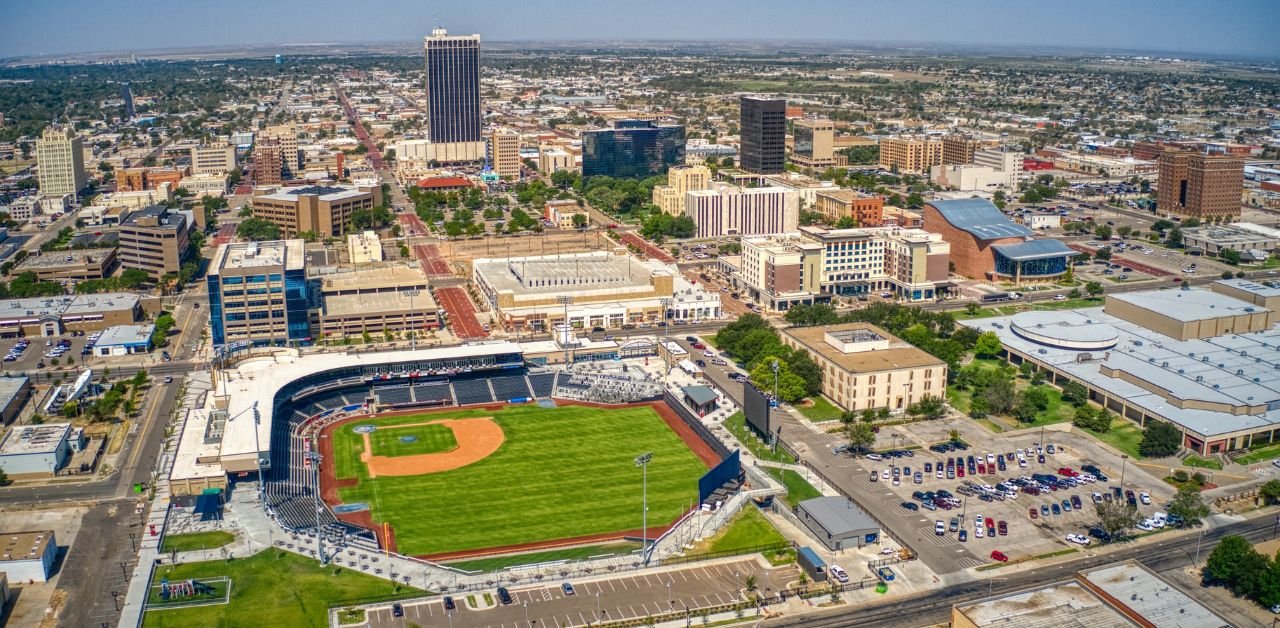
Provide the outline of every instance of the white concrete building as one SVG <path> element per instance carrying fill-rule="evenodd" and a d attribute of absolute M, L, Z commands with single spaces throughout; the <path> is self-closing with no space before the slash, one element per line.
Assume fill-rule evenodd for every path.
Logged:
<path fill-rule="evenodd" d="M 764 235 L 794 231 L 798 225 L 799 211 L 796 193 L 779 187 L 746 188 L 718 183 L 711 189 L 686 192 L 685 205 L 685 214 L 693 220 L 697 228 L 696 237 L 702 238 L 732 235 Z"/>

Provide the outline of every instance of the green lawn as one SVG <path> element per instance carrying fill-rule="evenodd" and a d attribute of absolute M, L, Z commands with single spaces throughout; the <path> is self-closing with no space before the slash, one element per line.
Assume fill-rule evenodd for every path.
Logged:
<path fill-rule="evenodd" d="M 1102 299 L 1084 298 L 1075 299 L 1041 301 L 1030 304 L 1023 302 L 1007 302 L 996 306 L 980 308 L 973 315 L 963 309 L 950 311 L 956 320 L 968 320 L 1011 315 L 1021 311 L 1048 311 L 1094 307 L 1102 306 Z"/>
<path fill-rule="evenodd" d="M 1138 446 L 1142 439 L 1142 429 L 1135 423 L 1126 419 L 1116 418 L 1113 422 L 1110 430 L 1105 433 L 1100 433 L 1090 430 L 1084 430 L 1093 436 L 1135 459 L 1143 458 L 1138 451 Z"/>
<path fill-rule="evenodd" d="M 340 477 L 357 477 L 358 485 L 339 489 L 343 501 L 368 503 L 375 522 L 392 524 L 401 554 L 424 555 L 634 530 L 640 527 L 641 471 L 635 467 L 634 458 L 645 451 L 654 453 L 647 471 L 649 523 L 657 526 L 674 520 L 690 505 L 689 498 L 696 493 L 696 481 L 708 469 L 654 411 L 647 407 L 601 409 L 572 406 L 549 409 L 530 404 L 506 407 L 496 412 L 480 409 L 369 419 L 380 427 L 439 419 L 491 416 L 505 433 L 505 443 L 490 457 L 456 470 L 417 476 L 367 478 L 367 470 L 358 461 L 343 473 L 342 452 L 350 452 L 359 435 L 340 429 L 334 442 Z"/>
<path fill-rule="evenodd" d="M 144 628 L 218 628 L 236 626 L 307 626 L 322 628 L 328 625 L 327 611 L 331 605 L 381 601 L 425 595 L 423 591 L 393 584 L 385 580 L 346 569 L 331 567 L 320 569 L 317 562 L 291 553 L 268 550 L 245 559 L 188 563 L 157 568 L 154 579 L 157 583 L 165 576 L 170 580 L 212 578 L 225 575 L 231 579 L 231 595 L 229 604 L 146 612 L 143 624 Z"/>
<path fill-rule="evenodd" d="M 786 539 L 764 516 L 755 506 L 749 504 L 736 514 L 729 524 L 695 550 L 693 554 L 713 554 L 726 555 L 736 551 L 745 551 L 758 547 L 786 543 Z M 766 557 L 775 565 L 788 563 L 794 561 L 794 551 L 790 549 L 777 552 L 769 552 Z"/>
<path fill-rule="evenodd" d="M 803 475 L 793 470 L 770 467 L 764 469 L 771 475 L 783 483 L 787 490 L 787 494 L 784 499 L 788 506 L 793 507 L 799 502 L 823 495 L 806 480 Z"/>
<path fill-rule="evenodd" d="M 641 547 L 639 543 L 613 543 L 609 544 L 585 546 L 520 554 L 511 554 L 465 561 L 449 562 L 448 566 L 468 571 L 495 571 L 511 566 L 532 564 L 564 560 L 578 560 L 600 555 L 629 553 Z"/>
<path fill-rule="evenodd" d="M 824 397 L 817 395 L 810 398 L 812 405 L 807 407 L 802 404 L 793 404 L 795 408 L 809 420 L 815 422 L 838 420 L 841 418 L 842 411 Z"/>
<path fill-rule="evenodd" d="M 413 427 L 399 427 L 392 429 L 379 429 L 369 435 L 374 455 L 394 457 L 451 451 L 458 446 L 452 430 L 442 425 L 421 425 Z M 354 428 L 354 424 L 343 428 L 345 429 Z"/>
<path fill-rule="evenodd" d="M 1249 453 L 1243 455 L 1235 459 L 1235 463 L 1246 465 L 1273 460 L 1280 457 L 1280 443 L 1261 446 L 1257 448 L 1251 449 Z"/>
<path fill-rule="evenodd" d="M 1049 402 L 1046 408 L 1038 413 L 1033 422 L 1023 422 L 1013 421 L 1020 427 L 1037 427 L 1072 421 L 1074 417 L 1074 408 L 1068 403 L 1062 402 L 1061 391 L 1054 386 L 1043 384 L 1038 387 L 1046 392 Z"/>
<path fill-rule="evenodd" d="M 1183 459 L 1183 464 L 1190 467 L 1205 468 L 1219 470 L 1223 470 L 1223 464 L 1217 459 L 1201 457 L 1193 454 Z"/>
<path fill-rule="evenodd" d="M 744 414 L 739 410 L 725 420 L 725 425 L 747 448 L 750 452 L 759 459 L 787 463 L 796 463 L 795 459 L 780 447 L 775 453 L 746 426 Z"/>
<path fill-rule="evenodd" d="M 204 580 L 196 579 L 199 583 L 208 587 L 213 590 L 206 593 L 197 593 L 193 595 L 172 596 L 166 601 L 162 596 L 163 584 L 157 581 L 152 584 L 147 596 L 147 606 L 151 608 L 168 605 L 173 606 L 192 605 L 202 603 L 227 603 L 227 591 L 232 582 L 221 577 L 212 577 Z"/>
<path fill-rule="evenodd" d="M 229 544 L 234 541 L 234 535 L 224 531 L 209 531 L 183 534 L 165 535 L 160 551 L 164 553 L 176 551 L 187 551 L 218 548 Z"/>

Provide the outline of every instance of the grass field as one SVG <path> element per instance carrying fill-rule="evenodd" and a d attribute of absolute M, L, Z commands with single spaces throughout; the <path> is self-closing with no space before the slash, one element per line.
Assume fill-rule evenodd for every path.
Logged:
<path fill-rule="evenodd" d="M 1211 458 L 1206 458 L 1195 455 L 1189 455 L 1183 459 L 1183 464 L 1190 467 L 1205 468 L 1219 470 L 1223 470 L 1223 464 L 1219 460 Z"/>
<path fill-rule="evenodd" d="M 209 531 L 184 534 L 165 535 L 160 552 L 187 551 L 218 548 L 234 542 L 234 535 L 224 531 Z"/>
<path fill-rule="evenodd" d="M 1131 421 L 1117 417 L 1113 422 L 1110 430 L 1105 433 L 1100 433 L 1090 430 L 1084 430 L 1099 440 L 1109 444 L 1118 450 L 1129 455 L 1132 459 L 1142 459 L 1143 457 L 1138 450 L 1138 446 L 1142 439 L 1143 430 Z"/>
<path fill-rule="evenodd" d="M 374 455 L 392 457 L 443 452 L 454 450 L 458 446 L 451 429 L 441 425 L 421 425 L 410 427 L 398 427 L 394 429 L 379 429 L 369 435 Z M 356 426 L 352 424 L 343 429 Z M 405 438 L 412 439 L 406 442 Z"/>
<path fill-rule="evenodd" d="M 1239 464 L 1246 465 L 1273 460 L 1280 457 L 1280 444 L 1271 444 L 1259 447 L 1250 450 L 1250 452 L 1235 459 L 1234 461 Z"/>
<path fill-rule="evenodd" d="M 165 576 L 171 580 L 211 578 L 225 575 L 231 579 L 231 596 L 229 604 L 148 612 L 143 621 L 144 628 L 219 628 L 233 626 L 307 626 L 319 628 L 327 626 L 327 610 L 331 605 L 370 602 L 421 596 L 423 591 L 395 585 L 383 579 L 340 568 L 319 568 L 316 562 L 288 552 L 264 551 L 246 559 L 200 562 L 160 567 L 155 574 L 156 583 Z"/>
<path fill-rule="evenodd" d="M 609 554 L 625 554 L 640 549 L 640 543 L 621 542 L 601 545 L 582 546 L 539 552 L 506 555 L 447 563 L 448 566 L 469 571 L 493 571 L 516 565 L 523 565 L 565 560 L 577 560 Z"/>
<path fill-rule="evenodd" d="M 705 554 L 727 555 L 737 551 L 747 551 L 757 547 L 786 543 L 786 538 L 764 516 L 755 506 L 748 504 L 723 528 L 715 535 L 690 552 L 690 555 Z M 789 549 L 778 552 L 771 552 L 766 556 L 774 565 L 785 564 L 794 561 L 794 551 Z"/>
<path fill-rule="evenodd" d="M 808 405 L 798 404 L 794 406 L 797 410 L 809 420 L 816 422 L 839 420 L 841 415 L 841 410 L 825 398 L 819 395 L 816 395 L 810 398 L 812 405 Z"/>
<path fill-rule="evenodd" d="M 821 496 L 820 492 L 798 472 L 788 469 L 783 469 L 767 466 L 766 471 L 784 484 L 788 491 L 784 498 L 785 503 L 789 506 L 794 508 L 797 503 L 812 498 Z"/>
<path fill-rule="evenodd" d="M 368 479 L 364 465 L 359 462 L 360 437 L 345 427 L 335 432 L 335 466 L 339 478 L 359 478 L 359 485 L 339 489 L 344 502 L 368 502 L 375 523 L 389 522 L 394 528 L 400 553 L 420 555 L 504 546 L 639 529 L 641 522 L 641 471 L 634 466 L 635 456 L 652 451 L 647 483 L 650 526 L 674 521 L 696 496 L 696 481 L 708 469 L 652 409 L 645 407 L 605 409 L 572 406 L 550 409 L 524 404 L 491 411 L 481 409 L 370 419 L 356 422 L 386 427 L 441 419 L 491 416 L 504 432 L 506 441 L 493 455 L 473 464 L 447 472 L 415 476 Z"/>
<path fill-rule="evenodd" d="M 751 454 L 762 460 L 787 463 L 796 463 L 795 459 L 780 447 L 775 453 L 759 439 L 752 430 L 747 427 L 744 412 L 738 411 L 726 419 L 724 425 L 732 433 L 747 447 Z"/>

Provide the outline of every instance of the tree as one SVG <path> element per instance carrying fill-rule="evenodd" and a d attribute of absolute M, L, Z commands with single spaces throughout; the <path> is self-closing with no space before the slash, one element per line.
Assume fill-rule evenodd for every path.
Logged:
<path fill-rule="evenodd" d="M 1109 432 L 1113 419 L 1113 415 L 1105 410 L 1096 408 L 1087 404 L 1075 407 L 1072 422 L 1074 426 L 1102 433 Z"/>
<path fill-rule="evenodd" d="M 1126 530 L 1135 526 L 1141 518 L 1136 506 L 1131 506 L 1126 502 L 1118 500 L 1095 502 L 1095 511 L 1098 517 L 1098 527 L 1104 531 L 1109 537 L 1116 537 Z"/>
<path fill-rule="evenodd" d="M 989 412 L 995 414 L 1005 414 L 1012 411 L 1017 400 L 1013 383 L 1010 379 L 1006 377 L 994 381 L 984 388 L 976 398 L 984 399 Z"/>
<path fill-rule="evenodd" d="M 1229 535 L 1222 538 L 1207 560 L 1203 571 L 1211 580 L 1219 582 L 1233 588 L 1240 579 L 1242 569 L 1250 562 L 1249 554 L 1257 555 L 1251 544 L 1241 536 L 1235 535 Z"/>
<path fill-rule="evenodd" d="M 1263 484 L 1259 490 L 1259 494 L 1263 499 L 1265 504 L 1275 503 L 1280 500 L 1280 480 L 1272 479 Z"/>
<path fill-rule="evenodd" d="M 1184 240 L 1182 229 L 1175 227 L 1168 231 L 1165 241 L 1166 245 L 1171 248 L 1182 248 Z"/>
<path fill-rule="evenodd" d="M 571 216 L 572 223 L 575 228 L 582 229 L 588 227 L 589 221 L 588 216 L 584 213 L 576 213 Z"/>
<path fill-rule="evenodd" d="M 876 435 L 873 427 L 870 423 L 864 422 L 855 422 L 846 425 L 844 431 L 852 447 L 857 450 L 868 450 L 874 444 Z"/>
<path fill-rule="evenodd" d="M 1112 229 L 1109 225 L 1101 224 L 1096 226 L 1095 231 L 1095 235 L 1101 240 L 1109 240 L 1112 235 Z"/>
<path fill-rule="evenodd" d="M 240 223 L 237 229 L 237 236 L 243 239 L 253 241 L 276 240 L 280 239 L 280 228 L 275 224 L 262 218 L 249 218 Z"/>
<path fill-rule="evenodd" d="M 1209 508 L 1202 500 L 1198 490 L 1194 486 L 1184 485 L 1180 486 L 1175 496 L 1166 509 L 1168 514 L 1182 519 L 1182 525 L 1188 526 L 1196 524 L 1209 514 Z"/>
<path fill-rule="evenodd" d="M 998 335 L 994 332 L 984 332 L 978 338 L 974 348 L 975 356 L 979 358 L 992 358 L 997 357 L 1003 348 Z"/>
<path fill-rule="evenodd" d="M 907 413 L 911 416 L 928 420 L 934 420 L 942 418 L 946 415 L 946 407 L 944 402 L 941 397 L 932 395 L 927 395 L 920 400 L 907 408 Z"/>
<path fill-rule="evenodd" d="M 1092 298 L 1096 298 L 1104 293 L 1104 288 L 1100 282 L 1094 281 L 1086 282 L 1085 289 L 1087 294 Z"/>
<path fill-rule="evenodd" d="M 792 402 L 804 398 L 806 389 L 805 380 L 791 371 L 789 365 L 784 360 L 778 360 L 777 387 L 778 398 L 783 401 Z M 762 390 L 773 390 L 774 382 L 774 374 L 772 368 L 772 360 L 762 361 L 751 371 L 750 376 L 752 383 Z"/>
<path fill-rule="evenodd" d="M 1087 403 L 1088 397 L 1088 390 L 1084 385 L 1074 381 L 1067 381 L 1061 387 L 1061 396 L 1062 400 L 1074 406 L 1081 406 Z"/>
<path fill-rule="evenodd" d="M 1013 416 L 1018 420 L 1025 423 L 1029 423 L 1034 421 L 1039 410 L 1036 406 L 1034 401 L 1023 394 L 1019 394 L 1012 410 Z"/>
<path fill-rule="evenodd" d="M 1142 439 L 1139 445 L 1139 451 L 1143 456 L 1152 457 L 1160 457 L 1171 456 L 1181 449 L 1182 439 L 1181 433 L 1170 423 L 1157 420 L 1151 420 L 1144 431 Z"/>

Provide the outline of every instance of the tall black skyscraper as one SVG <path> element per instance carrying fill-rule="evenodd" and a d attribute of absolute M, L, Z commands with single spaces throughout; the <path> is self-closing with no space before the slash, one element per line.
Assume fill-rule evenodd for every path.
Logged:
<path fill-rule="evenodd" d="M 425 86 L 427 95 L 429 140 L 434 143 L 469 142 L 481 142 L 481 106 L 479 72 L 480 35 L 449 36 L 445 29 L 437 28 L 424 40 L 426 77 Z"/>
<path fill-rule="evenodd" d="M 770 99 L 745 96 L 740 98 L 740 165 L 743 170 L 758 174 L 774 174 L 783 172 L 785 164 L 785 119 L 786 101 L 782 99 Z"/>
<path fill-rule="evenodd" d="M 136 115 L 133 98 L 131 92 L 131 83 L 127 81 L 121 83 L 121 96 L 123 103 L 123 113 L 126 120 L 132 120 Z"/>

